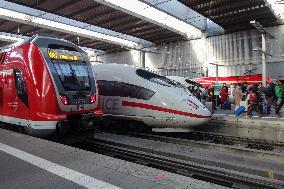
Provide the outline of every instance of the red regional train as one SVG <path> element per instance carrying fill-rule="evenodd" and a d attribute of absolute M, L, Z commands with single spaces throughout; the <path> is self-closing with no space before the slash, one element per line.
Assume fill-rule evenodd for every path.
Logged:
<path fill-rule="evenodd" d="M 5 123 L 14 127 L 22 128 L 28 134 L 41 137 L 49 136 L 56 133 L 60 134 L 68 130 L 82 131 L 91 126 L 95 117 L 100 116 L 102 113 L 98 100 L 97 84 L 95 79 L 94 74 L 86 53 L 80 48 L 72 43 L 65 40 L 48 37 L 38 36 L 34 36 L 15 46 L 10 46 L 0 52 L 0 122 Z"/>

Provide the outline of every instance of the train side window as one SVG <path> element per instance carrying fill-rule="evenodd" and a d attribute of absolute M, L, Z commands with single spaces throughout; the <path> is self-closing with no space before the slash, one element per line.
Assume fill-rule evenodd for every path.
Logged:
<path fill-rule="evenodd" d="M 6 56 L 6 52 L 2 52 L 4 53 L 0 53 L 0 64 L 3 64 Z"/>
<path fill-rule="evenodd" d="M 123 83 L 119 82 L 114 82 L 114 86 L 112 94 L 112 96 L 123 96 Z"/>
<path fill-rule="evenodd" d="M 145 88 L 130 84 L 121 82 L 109 81 L 98 80 L 99 90 L 100 88 L 100 94 L 104 96 L 114 96 L 127 97 L 139 99 L 148 100 L 156 93 L 152 91 Z"/>
<path fill-rule="evenodd" d="M 114 87 L 114 82 L 110 81 L 108 81 L 98 80 L 99 90 L 100 90 L 99 93 L 104 96 L 114 96 L 112 95 Z"/>
<path fill-rule="evenodd" d="M 17 95 L 22 101 L 27 107 L 28 105 L 28 98 L 27 91 L 24 78 L 22 72 L 19 70 L 14 70 L 15 83 L 16 93 Z"/>
<path fill-rule="evenodd" d="M 130 84 L 123 84 L 126 85 L 128 88 L 128 96 L 124 96 L 127 97 L 139 99 L 148 100 L 156 93 L 152 91 L 145 88 Z"/>
<path fill-rule="evenodd" d="M 125 97 L 130 97 L 131 95 L 131 85 L 127 83 L 123 83 L 123 89 L 122 96 Z"/>
<path fill-rule="evenodd" d="M 148 100 L 156 93 L 152 91 L 145 88 L 133 85 L 132 87 L 131 96 L 129 97 L 134 98 L 146 100 Z"/>

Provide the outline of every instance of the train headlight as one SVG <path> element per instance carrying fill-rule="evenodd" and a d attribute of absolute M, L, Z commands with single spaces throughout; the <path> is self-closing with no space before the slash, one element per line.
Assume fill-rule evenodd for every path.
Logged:
<path fill-rule="evenodd" d="M 96 93 L 92 93 L 90 97 L 90 103 L 95 103 L 96 101 Z"/>
<path fill-rule="evenodd" d="M 69 105 L 70 104 L 69 100 L 66 95 L 60 94 L 60 98 L 62 103 L 65 105 Z"/>

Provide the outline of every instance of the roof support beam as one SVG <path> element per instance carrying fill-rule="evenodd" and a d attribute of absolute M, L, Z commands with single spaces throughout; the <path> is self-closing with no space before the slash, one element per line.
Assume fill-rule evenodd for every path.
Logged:
<path fill-rule="evenodd" d="M 201 30 L 205 30 L 206 28 L 206 20 L 207 18 L 195 11 L 183 4 L 176 0 L 142 0 L 145 2 L 161 10 L 166 12 L 171 15 L 177 18 L 182 20 L 187 23 L 190 24 L 195 27 L 200 29 Z"/>
<path fill-rule="evenodd" d="M 94 1 L 124 12 L 142 19 L 155 24 L 172 31 L 182 35 L 188 38 L 190 38 L 195 37 L 193 38 L 201 37 L 202 31 L 193 26 L 181 20 L 155 8 L 145 3 L 138 0 L 124 1 L 126 0 L 94 0 Z"/>
<path fill-rule="evenodd" d="M 138 38 L 116 32 L 85 23 L 63 17 L 53 14 L 31 8 L 2 0 L 0 0 L 0 18 L 4 19 L 23 23 L 35 26 L 49 29 L 70 34 L 84 37 L 92 39 L 100 40 L 119 45 L 132 48 L 140 48 L 144 46 L 148 46 L 153 45 L 152 43 Z"/>
<path fill-rule="evenodd" d="M 20 43 L 29 38 L 29 37 L 21 35 L 13 34 L 4 32 L 0 32 L 0 40 L 3 41 Z M 101 50 L 85 47 L 80 47 L 87 52 L 87 53 L 91 51 L 96 53 L 99 54 L 105 53 L 106 52 Z"/>

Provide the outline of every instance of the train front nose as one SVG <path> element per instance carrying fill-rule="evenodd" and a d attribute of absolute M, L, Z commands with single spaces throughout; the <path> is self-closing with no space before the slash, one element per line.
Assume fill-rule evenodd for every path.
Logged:
<path fill-rule="evenodd" d="M 199 113 L 200 117 L 197 125 L 207 125 L 211 119 L 212 114 L 211 113 L 206 107 L 201 107 Z"/>
<path fill-rule="evenodd" d="M 193 114 L 187 118 L 189 125 L 194 127 L 197 126 L 207 125 L 211 119 L 212 114 L 211 113 L 201 102 L 193 98 L 186 100 L 186 104 L 185 109 Z"/>

